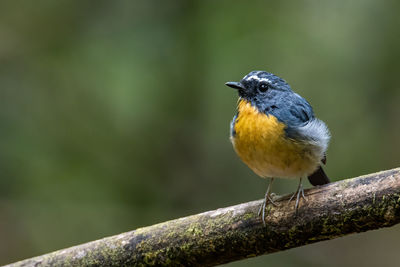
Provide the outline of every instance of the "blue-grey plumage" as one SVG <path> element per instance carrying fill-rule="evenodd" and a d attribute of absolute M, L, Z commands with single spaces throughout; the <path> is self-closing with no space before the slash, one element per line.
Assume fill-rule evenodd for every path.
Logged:
<path fill-rule="evenodd" d="M 287 82 L 275 75 L 264 71 L 252 71 L 239 82 L 229 82 L 225 85 L 237 89 L 239 94 L 238 111 L 231 123 L 231 140 L 238 155 L 253 171 L 262 177 L 277 178 L 300 178 L 296 208 L 297 208 L 300 192 L 303 193 L 301 185 L 301 178 L 308 176 L 310 181 L 314 186 L 330 182 L 320 166 L 325 156 L 330 137 L 330 133 L 325 123 L 315 117 L 311 105 L 303 98 L 292 90 Z M 269 200 L 269 187 L 263 204 Z"/>

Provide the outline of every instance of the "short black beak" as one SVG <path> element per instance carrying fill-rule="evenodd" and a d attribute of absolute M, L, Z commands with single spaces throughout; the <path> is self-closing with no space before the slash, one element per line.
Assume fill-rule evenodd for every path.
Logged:
<path fill-rule="evenodd" d="M 225 85 L 228 85 L 226 86 L 236 89 L 243 90 L 246 88 L 239 82 L 226 82 Z"/>

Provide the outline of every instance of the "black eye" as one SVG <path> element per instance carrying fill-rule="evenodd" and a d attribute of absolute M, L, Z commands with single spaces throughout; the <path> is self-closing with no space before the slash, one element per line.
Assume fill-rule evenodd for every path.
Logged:
<path fill-rule="evenodd" d="M 258 88 L 259 91 L 261 92 L 265 92 L 269 89 L 269 85 L 265 83 L 261 83 Z"/>

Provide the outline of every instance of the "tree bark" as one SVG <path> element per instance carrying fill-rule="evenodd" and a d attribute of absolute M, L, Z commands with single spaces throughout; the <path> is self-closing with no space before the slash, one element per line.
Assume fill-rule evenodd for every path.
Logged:
<path fill-rule="evenodd" d="M 257 213 L 262 201 L 260 200 L 220 209 L 169 221 L 102 239 L 11 264 L 6 266 L 145 266 L 212 266 L 251 257 L 275 252 L 355 233 L 391 226 L 400 222 L 400 168 L 398 168 L 329 184 L 305 190 L 306 201 L 301 200 L 297 215 L 294 209 L 294 201 L 288 203 L 288 196 L 278 197 L 275 201 L 280 205 L 276 207 L 269 205 L 268 208 L 265 228 Z"/>

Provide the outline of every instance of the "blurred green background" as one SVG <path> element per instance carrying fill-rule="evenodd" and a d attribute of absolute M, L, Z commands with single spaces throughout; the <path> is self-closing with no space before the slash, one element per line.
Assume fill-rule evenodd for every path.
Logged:
<path fill-rule="evenodd" d="M 398 80 L 400 65 L 400 1 L 160 1 L 32 1 L 0 1 L 0 265 L 170 219 L 262 198 L 268 182 L 257 177 L 236 156 L 228 139 L 229 123 L 234 114 L 237 95 L 223 83 L 239 80 L 251 70 L 268 70 L 286 79 L 294 90 L 309 100 L 318 116 L 328 124 L 332 133 L 326 170 L 333 181 L 399 166 L 400 152 L 400 86 Z M 400 230 L 399 226 L 233 263 L 228 266 L 392 266 L 398 264 L 398 245 Z M 287 193 L 294 191 L 298 183 L 294 181 L 279 181 L 274 184 L 274 192 Z"/>

